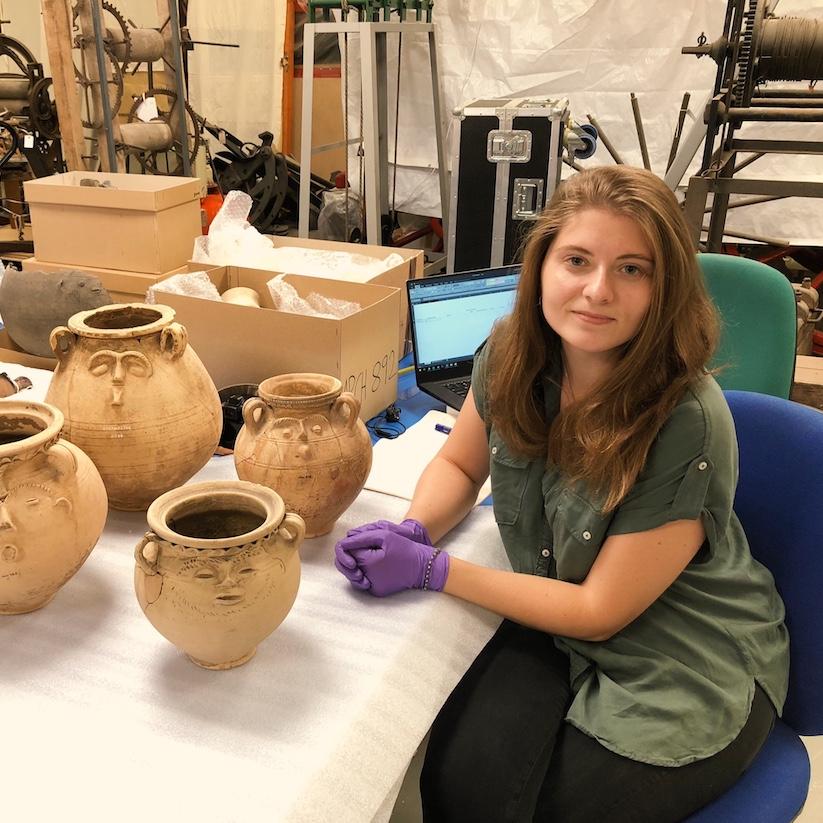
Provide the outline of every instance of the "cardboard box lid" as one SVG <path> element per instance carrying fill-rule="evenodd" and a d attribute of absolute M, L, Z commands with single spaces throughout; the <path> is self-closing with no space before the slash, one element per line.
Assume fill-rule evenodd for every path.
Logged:
<path fill-rule="evenodd" d="M 24 182 L 25 197 L 30 204 L 72 205 L 96 208 L 121 209 L 155 212 L 200 199 L 202 184 L 199 178 L 100 172 L 70 171 Z M 80 185 L 80 180 L 89 179 L 112 182 L 110 187 Z"/>

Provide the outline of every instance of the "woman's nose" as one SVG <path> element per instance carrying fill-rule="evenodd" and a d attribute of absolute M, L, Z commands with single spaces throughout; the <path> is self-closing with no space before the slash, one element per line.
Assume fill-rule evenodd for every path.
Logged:
<path fill-rule="evenodd" d="M 605 267 L 596 267 L 591 273 L 584 288 L 584 295 L 596 302 L 606 302 L 612 299 L 613 293 L 611 278 L 610 274 Z"/>

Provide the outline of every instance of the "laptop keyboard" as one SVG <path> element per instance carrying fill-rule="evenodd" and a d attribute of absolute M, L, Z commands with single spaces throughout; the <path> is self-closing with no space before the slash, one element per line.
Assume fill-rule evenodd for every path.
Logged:
<path fill-rule="evenodd" d="M 445 386 L 448 390 L 461 397 L 466 397 L 470 386 L 470 379 L 463 379 L 446 383 Z"/>

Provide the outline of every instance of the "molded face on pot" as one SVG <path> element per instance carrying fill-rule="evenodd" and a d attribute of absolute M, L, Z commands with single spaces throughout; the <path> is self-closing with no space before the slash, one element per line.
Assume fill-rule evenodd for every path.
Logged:
<path fill-rule="evenodd" d="M 259 497 L 233 510 L 216 496 L 216 520 L 232 523 L 245 523 L 264 494 L 278 500 L 261 512 L 250 531 L 238 534 L 236 527 L 228 534 L 203 537 L 211 529 L 200 529 L 196 521 L 210 518 L 201 497 L 189 505 L 184 493 L 187 489 L 210 484 L 196 484 L 169 492 L 177 497 L 176 506 L 169 509 L 150 509 L 149 524 L 164 526 L 148 533 L 136 549 L 135 583 L 138 600 L 151 624 L 166 638 L 185 651 L 194 662 L 208 668 L 231 668 L 251 658 L 257 645 L 279 625 L 291 609 L 299 587 L 300 565 L 297 551 L 305 530 L 302 520 L 293 514 L 284 514 L 281 501 L 271 490 L 239 481 L 211 484 L 225 489 L 251 487 Z M 175 535 L 171 530 L 174 523 L 195 523 L 196 536 Z M 158 537 L 157 530 L 166 538 L 174 536 L 174 542 Z M 194 507 L 194 515 L 185 511 Z"/>
<path fill-rule="evenodd" d="M 0 458 L 0 613 L 10 614 L 30 611 L 45 605 L 57 591 L 82 565 L 102 532 L 107 510 L 107 503 L 102 480 L 90 460 L 76 447 L 61 441 L 29 455 L 25 455 L 25 441 L 21 441 L 20 456 Z M 2 410 L 0 410 L 0 431 L 2 431 Z"/>
<path fill-rule="evenodd" d="M 269 378 L 259 385 L 259 398 L 252 398 L 243 407 L 244 425 L 236 439 L 234 456 L 238 477 L 267 485 L 283 497 L 284 501 L 306 521 L 307 537 L 328 533 L 337 519 L 353 501 L 362 489 L 371 466 L 372 450 L 367 430 L 358 417 L 360 405 L 353 395 L 341 391 L 342 385 L 338 379 L 327 375 L 295 374 Z"/>
<path fill-rule="evenodd" d="M 112 507 L 127 510 L 143 510 L 159 495 L 182 484 L 207 462 L 217 445 L 222 428 L 222 411 L 217 392 L 201 361 L 187 344 L 186 329 L 174 321 L 174 311 L 165 305 L 119 304 L 81 313 L 70 318 L 68 327 L 57 327 L 52 334 L 52 345 L 59 361 L 46 398 L 61 409 L 66 417 L 65 436 L 87 452 L 101 471 Z"/>

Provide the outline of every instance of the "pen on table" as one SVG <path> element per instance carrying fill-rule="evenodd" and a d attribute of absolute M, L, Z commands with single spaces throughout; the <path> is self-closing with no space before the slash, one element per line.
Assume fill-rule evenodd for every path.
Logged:
<path fill-rule="evenodd" d="M 449 434 L 452 430 L 450 426 L 444 425 L 437 422 L 434 426 L 435 430 L 444 434 Z"/>

